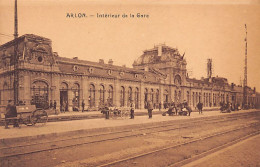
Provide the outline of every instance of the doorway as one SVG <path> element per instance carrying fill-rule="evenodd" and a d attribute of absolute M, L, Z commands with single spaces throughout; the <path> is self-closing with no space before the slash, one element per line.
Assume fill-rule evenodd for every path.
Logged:
<path fill-rule="evenodd" d="M 61 112 L 69 111 L 68 110 L 68 91 L 66 90 L 67 91 L 61 90 L 60 93 L 60 108 Z"/>

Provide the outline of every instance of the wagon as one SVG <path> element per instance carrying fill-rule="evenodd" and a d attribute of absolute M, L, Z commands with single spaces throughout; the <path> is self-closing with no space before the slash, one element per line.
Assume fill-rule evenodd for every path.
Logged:
<path fill-rule="evenodd" d="M 16 106 L 17 116 L 18 117 L 14 117 L 6 118 L 5 121 L 13 121 L 18 123 L 19 124 L 31 125 L 35 125 L 36 123 L 40 125 L 45 125 L 48 120 L 48 114 L 45 110 L 41 109 L 36 109 L 35 105 L 23 105 L 21 106 Z"/>
<path fill-rule="evenodd" d="M 114 119 L 121 118 L 125 118 L 129 117 L 130 113 L 130 108 L 128 107 L 109 107 L 109 114 L 110 118 Z"/>

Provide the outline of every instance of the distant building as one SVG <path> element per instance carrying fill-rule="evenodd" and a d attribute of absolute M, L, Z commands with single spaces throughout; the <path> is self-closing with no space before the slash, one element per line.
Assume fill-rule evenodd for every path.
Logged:
<path fill-rule="evenodd" d="M 227 79 L 219 77 L 212 77 L 198 80 L 189 78 L 187 74 L 186 66 L 187 64 L 183 54 L 182 56 L 177 49 L 169 47 L 165 45 L 159 45 L 149 50 L 145 50 L 141 56 L 133 63 L 133 68 L 128 68 L 124 66 L 119 66 L 113 65 L 113 60 L 109 60 L 108 65 L 101 59 L 97 62 L 92 62 L 78 59 L 77 57 L 71 58 L 60 57 L 56 52 L 53 52 L 51 40 L 46 38 L 31 34 L 27 34 L 0 46 L 0 105 L 6 105 L 8 100 L 14 98 L 13 91 L 14 69 L 13 62 L 15 41 L 18 43 L 18 49 L 19 61 L 18 65 L 19 77 L 19 100 L 23 101 L 27 104 L 34 104 L 38 107 L 44 107 L 52 101 L 56 100 L 58 108 L 65 110 L 71 111 L 80 109 L 82 100 L 84 100 L 89 109 L 96 109 L 105 103 L 112 104 L 116 106 L 129 106 L 131 101 L 134 101 L 136 108 L 141 109 L 145 108 L 148 101 L 151 100 L 156 108 L 158 108 L 159 103 L 167 103 L 171 102 L 180 103 L 186 100 L 190 106 L 195 107 L 200 100 L 206 107 L 218 107 L 222 101 L 224 103 L 230 102 L 242 105 L 243 97 L 243 88 L 234 84 L 228 84 Z M 255 105 L 259 104 L 259 95 L 255 89 L 248 88 L 248 100 L 250 104 Z"/>

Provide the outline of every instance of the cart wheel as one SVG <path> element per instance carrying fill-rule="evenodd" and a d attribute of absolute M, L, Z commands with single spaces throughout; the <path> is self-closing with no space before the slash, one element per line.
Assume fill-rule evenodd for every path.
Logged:
<path fill-rule="evenodd" d="M 33 115 L 32 117 L 33 117 L 32 119 L 35 125 L 36 124 L 41 126 L 45 125 L 48 120 L 48 113 L 44 110 L 36 110 Z"/>
<path fill-rule="evenodd" d="M 28 126 L 32 126 L 35 125 L 36 121 L 34 117 L 32 116 L 28 116 L 26 120 L 22 122 L 24 123 L 24 124 Z"/>

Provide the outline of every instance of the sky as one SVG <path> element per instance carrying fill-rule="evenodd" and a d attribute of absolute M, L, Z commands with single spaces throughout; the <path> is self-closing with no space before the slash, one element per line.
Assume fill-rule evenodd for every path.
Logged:
<path fill-rule="evenodd" d="M 212 57 L 213 63 L 213 75 L 227 78 L 230 83 L 240 84 L 244 77 L 245 41 L 245 24 L 247 24 L 248 37 L 248 85 L 260 90 L 260 0 L 215 0 L 211 1 L 207 0 L 177 0 L 173 1 L 167 0 L 140 0 L 126 1 L 116 0 L 108 1 L 100 0 L 96 1 L 90 0 L 18 0 L 18 30 L 19 36 L 26 34 L 35 34 L 48 38 L 52 40 L 53 51 L 58 52 L 59 56 L 68 58 L 77 57 L 80 59 L 97 62 L 103 58 L 106 63 L 109 59 L 113 59 L 115 65 L 125 65 L 132 68 L 132 63 L 141 55 L 145 49 L 150 49 L 159 44 L 164 44 L 178 49 L 181 54 L 185 54 L 189 76 L 199 79 L 207 76 L 207 59 Z M 3 44 L 13 39 L 12 35 L 14 32 L 14 0 L 0 0 L 0 44 Z M 118 18 L 107 18 L 97 17 L 97 14 L 120 15 Z M 75 18 L 67 17 L 67 15 L 78 15 L 84 14 L 88 17 Z M 141 18 L 136 16 L 139 13 L 146 17 Z M 134 14 L 134 18 L 129 16 Z M 123 18 L 124 13 L 127 17 Z"/>

